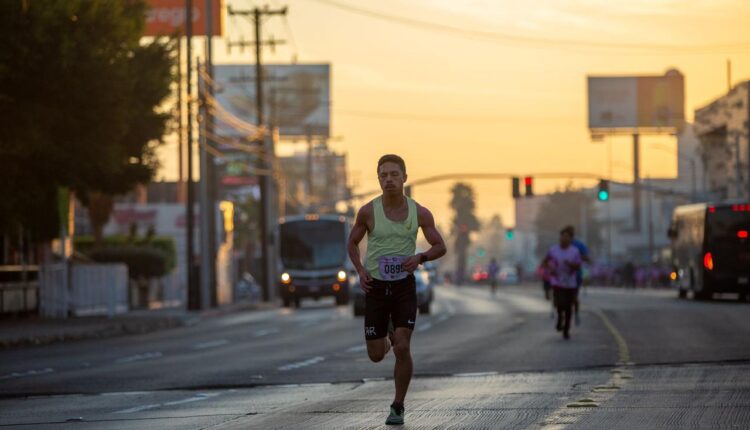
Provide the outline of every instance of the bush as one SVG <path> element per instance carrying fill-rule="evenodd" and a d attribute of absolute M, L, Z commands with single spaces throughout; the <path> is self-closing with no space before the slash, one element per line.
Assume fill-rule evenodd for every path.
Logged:
<path fill-rule="evenodd" d="M 156 247 L 128 245 L 117 247 L 108 247 L 93 249 L 87 252 L 87 255 L 95 261 L 103 263 L 112 263 L 117 262 L 124 263 L 128 266 L 129 276 L 132 279 L 159 277 L 166 275 L 169 271 L 166 254 Z"/>
<path fill-rule="evenodd" d="M 136 239 L 136 241 L 131 243 L 128 237 L 123 235 L 116 235 L 103 238 L 103 248 L 117 248 L 124 247 L 147 248 L 154 248 L 163 252 L 166 259 L 167 271 L 170 272 L 176 267 L 176 255 L 175 244 L 173 238 L 166 236 L 156 236 L 148 240 L 141 238 Z M 91 254 L 96 250 L 95 244 L 93 236 L 74 236 L 74 246 L 76 250 L 96 260 Z"/>

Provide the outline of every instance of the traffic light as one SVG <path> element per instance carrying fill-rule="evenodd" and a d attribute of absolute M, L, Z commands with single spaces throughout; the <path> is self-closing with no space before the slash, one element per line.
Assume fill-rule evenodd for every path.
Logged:
<path fill-rule="evenodd" d="M 514 236 L 514 229 L 510 228 L 508 228 L 507 230 L 506 228 L 506 233 L 505 235 L 507 240 L 513 240 Z"/>
<path fill-rule="evenodd" d="M 609 181 L 603 179 L 599 181 L 598 190 L 597 196 L 598 200 L 603 202 L 608 201 L 610 196 L 609 191 Z"/>
<path fill-rule="evenodd" d="M 520 179 L 517 177 L 512 177 L 512 195 L 514 199 L 519 198 L 521 197 L 520 188 Z"/>
<path fill-rule="evenodd" d="M 528 176 L 524 178 L 525 192 L 525 197 L 529 197 L 533 196 L 533 178 L 530 176 Z"/>

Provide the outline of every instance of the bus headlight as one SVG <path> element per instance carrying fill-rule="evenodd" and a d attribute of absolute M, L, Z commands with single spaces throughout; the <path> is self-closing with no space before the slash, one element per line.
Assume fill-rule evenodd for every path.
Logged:
<path fill-rule="evenodd" d="M 291 277 L 288 273 L 284 272 L 281 276 L 281 282 L 284 284 L 290 284 L 291 282 Z"/>
<path fill-rule="evenodd" d="M 345 282 L 347 279 L 347 275 L 345 271 L 341 270 L 340 270 L 337 275 L 337 278 L 339 282 Z"/>

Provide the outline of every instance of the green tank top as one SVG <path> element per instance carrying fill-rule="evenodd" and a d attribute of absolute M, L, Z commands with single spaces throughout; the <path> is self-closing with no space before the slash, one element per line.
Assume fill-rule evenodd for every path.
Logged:
<path fill-rule="evenodd" d="M 415 201 L 407 196 L 408 216 L 404 222 L 394 222 L 387 218 L 384 211 L 381 196 L 373 200 L 374 226 L 372 231 L 368 233 L 366 262 L 365 267 L 369 274 L 376 279 L 384 280 L 384 276 L 380 275 L 380 259 L 384 257 L 406 257 L 414 255 L 416 250 L 416 240 L 418 228 L 418 215 Z"/>

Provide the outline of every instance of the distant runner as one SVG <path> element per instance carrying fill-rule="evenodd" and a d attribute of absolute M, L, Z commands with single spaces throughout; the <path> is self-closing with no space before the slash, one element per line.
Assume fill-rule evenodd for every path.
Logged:
<path fill-rule="evenodd" d="M 403 424 L 405 412 L 404 402 L 412 374 L 413 365 L 410 350 L 410 337 L 415 326 L 417 309 L 416 282 L 413 273 L 419 264 L 440 258 L 447 252 L 444 241 L 437 229 L 431 212 L 403 194 L 403 188 L 407 177 L 405 163 L 400 156 L 389 154 L 380 158 L 377 167 L 378 180 L 383 194 L 365 205 L 359 210 L 348 241 L 348 254 L 359 274 L 361 287 L 366 294 L 364 327 L 368 356 L 374 362 L 381 362 L 392 346 L 396 360 L 394 371 L 395 395 L 386 424 Z M 424 237 L 431 246 L 426 252 L 415 254 L 418 227 L 422 229 Z M 363 267 L 358 245 L 367 233 L 367 256 Z"/>
<path fill-rule="evenodd" d="M 563 332 L 563 338 L 570 339 L 570 327 L 572 307 L 577 287 L 576 273 L 582 262 L 580 253 L 576 247 L 572 246 L 573 233 L 569 226 L 560 231 L 559 244 L 551 247 L 543 260 L 541 265 L 549 271 L 550 282 L 553 290 L 554 302 L 557 309 L 557 320 L 556 329 Z"/>
<path fill-rule="evenodd" d="M 580 318 L 579 314 L 580 304 L 580 291 L 582 287 L 583 279 L 583 265 L 577 270 L 576 275 L 577 286 L 575 299 L 573 304 L 575 324 L 580 326 Z M 581 256 L 582 262 L 590 264 L 589 251 L 586 245 L 581 241 L 575 238 L 575 230 L 573 226 L 568 226 L 568 227 L 572 233 L 573 237 L 572 245 L 578 249 Z"/>
<path fill-rule="evenodd" d="M 497 263 L 495 258 L 492 258 L 487 268 L 488 276 L 490 283 L 491 292 L 493 296 L 495 296 L 498 279 L 499 271 L 500 271 L 500 267 Z"/>

